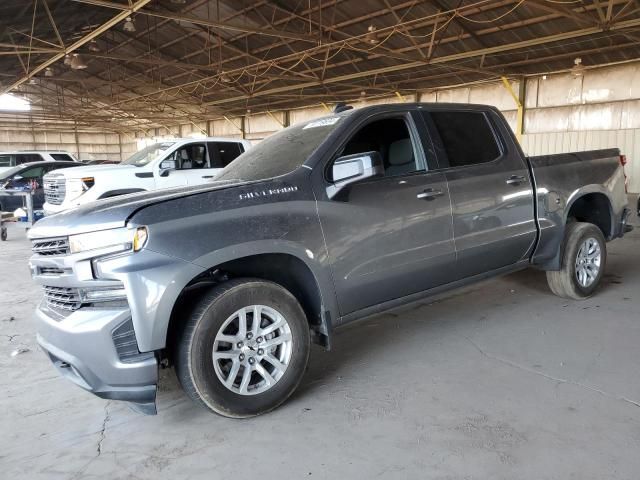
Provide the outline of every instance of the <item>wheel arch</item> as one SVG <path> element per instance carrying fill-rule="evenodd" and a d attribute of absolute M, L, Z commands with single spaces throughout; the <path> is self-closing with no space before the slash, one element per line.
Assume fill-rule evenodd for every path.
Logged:
<path fill-rule="evenodd" d="M 182 289 L 173 306 L 168 322 L 166 348 L 171 349 L 171 345 L 184 321 L 184 312 L 189 310 L 196 299 L 200 297 L 204 291 L 234 278 L 255 278 L 271 281 L 284 287 L 296 297 L 305 312 L 312 334 L 312 340 L 326 348 L 330 348 L 332 328 L 332 318 L 336 318 L 337 311 L 334 302 L 332 285 L 317 264 L 312 264 L 290 251 L 253 251 L 255 252 L 221 258 L 189 281 Z M 200 260 L 197 264 L 204 265 Z"/>
<path fill-rule="evenodd" d="M 540 269 L 555 271 L 561 268 L 561 260 L 564 254 L 566 225 L 574 221 L 591 223 L 597 226 L 602 232 L 606 241 L 614 238 L 615 223 L 614 218 L 613 203 L 606 189 L 600 185 L 587 185 L 571 193 L 566 200 L 563 216 L 558 219 L 560 221 L 553 230 L 552 239 L 548 241 L 556 245 L 555 254 L 536 264 Z"/>
<path fill-rule="evenodd" d="M 565 225 L 572 221 L 591 223 L 597 226 L 602 232 L 606 240 L 611 240 L 614 236 L 614 229 L 615 225 L 612 201 L 603 187 L 598 185 L 594 185 L 583 188 L 576 192 L 568 199 L 565 211 Z"/>

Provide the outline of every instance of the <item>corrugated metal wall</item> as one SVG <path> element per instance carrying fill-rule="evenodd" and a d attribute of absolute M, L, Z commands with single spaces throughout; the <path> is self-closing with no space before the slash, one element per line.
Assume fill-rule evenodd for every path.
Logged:
<path fill-rule="evenodd" d="M 640 62 L 587 70 L 582 76 L 559 74 L 528 78 L 526 84 L 523 149 L 530 154 L 558 153 L 577 150 L 618 147 L 628 156 L 627 172 L 630 191 L 640 193 Z M 78 132 L 77 141 L 74 131 L 62 132 L 31 131 L 26 127 L 4 130 L 0 128 L 0 150 L 44 148 L 69 150 L 84 159 L 103 159 L 125 157 L 136 150 L 154 141 L 168 138 L 212 136 L 239 138 L 243 137 L 256 142 L 283 128 L 286 123 L 293 124 L 328 114 L 325 106 L 312 106 L 287 112 L 276 112 L 219 119 L 136 133 L 135 137 L 108 133 Z M 486 84 L 420 92 L 373 99 L 367 99 L 354 103 L 355 107 L 384 103 L 396 103 L 405 101 L 471 103 L 489 104 L 500 108 L 513 130 L 516 124 L 516 106 L 513 98 L 500 82 Z M 514 91 L 518 91 L 518 81 L 512 83 Z"/>
<path fill-rule="evenodd" d="M 79 130 L 74 131 L 34 129 L 15 127 L 13 128 L 0 128 L 0 151 L 25 150 L 58 150 L 67 151 L 82 160 L 121 160 L 126 158 L 137 150 L 137 144 L 135 138 L 115 133 L 92 132 Z"/>

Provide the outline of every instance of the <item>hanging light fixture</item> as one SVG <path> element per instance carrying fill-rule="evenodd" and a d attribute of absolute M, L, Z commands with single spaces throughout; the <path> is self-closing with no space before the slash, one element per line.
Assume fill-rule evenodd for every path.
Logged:
<path fill-rule="evenodd" d="M 70 67 L 75 70 L 80 70 L 85 69 L 87 68 L 87 64 L 83 61 L 79 54 L 75 53 L 74 53 L 70 63 Z"/>
<path fill-rule="evenodd" d="M 579 57 L 574 59 L 574 65 L 571 69 L 571 72 L 574 77 L 579 77 L 584 75 L 585 68 L 582 64 L 582 59 Z"/>
<path fill-rule="evenodd" d="M 377 29 L 374 25 L 370 25 L 367 30 L 367 32 L 365 36 L 365 41 L 370 44 L 374 45 L 378 43 L 379 43 L 378 35 L 377 33 Z"/>
<path fill-rule="evenodd" d="M 125 22 L 123 26 L 123 30 L 127 32 L 135 32 L 136 28 L 131 16 L 130 18 L 130 16 L 125 19 Z"/>
<path fill-rule="evenodd" d="M 94 52 L 100 52 L 100 49 L 95 39 L 94 39 L 89 42 L 88 47 L 89 51 Z"/>
<path fill-rule="evenodd" d="M 45 77 L 52 77 L 54 76 L 54 72 L 53 71 L 50 67 L 46 67 L 44 74 Z"/>
<path fill-rule="evenodd" d="M 70 66 L 71 64 L 71 56 L 68 54 L 66 54 L 64 58 L 64 65 Z"/>

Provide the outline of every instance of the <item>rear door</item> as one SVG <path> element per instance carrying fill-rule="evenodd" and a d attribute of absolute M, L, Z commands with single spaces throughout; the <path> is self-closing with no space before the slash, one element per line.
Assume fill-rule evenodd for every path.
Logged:
<path fill-rule="evenodd" d="M 453 210 L 453 224 L 455 244 L 458 258 L 456 272 L 459 279 L 514 264 L 527 257 L 533 246 L 536 235 L 536 227 L 534 217 L 534 198 L 528 168 L 519 150 L 513 145 L 509 145 L 500 139 L 510 138 L 503 121 L 491 110 L 482 111 L 461 108 L 457 110 L 436 109 L 422 114 L 431 132 L 438 151 L 438 157 L 449 186 Z"/>
<path fill-rule="evenodd" d="M 449 282 L 455 262 L 449 193 L 444 173 L 431 170 L 435 154 L 433 149 L 423 149 L 418 127 L 407 111 L 369 119 L 354 132 L 327 165 L 327 172 L 338 156 L 375 151 L 381 153 L 385 166 L 385 176 L 354 184 L 342 195 L 329 200 L 324 192 L 318 191 L 318 209 L 326 241 L 341 314 L 345 315 L 358 310 L 425 290 Z M 329 178 L 325 178 L 323 189 L 331 184 Z"/>

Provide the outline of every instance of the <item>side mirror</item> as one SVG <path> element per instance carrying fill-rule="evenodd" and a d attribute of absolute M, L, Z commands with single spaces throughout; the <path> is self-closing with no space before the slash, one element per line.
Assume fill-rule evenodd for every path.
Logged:
<path fill-rule="evenodd" d="M 332 183 L 327 189 L 328 198 L 333 198 L 341 191 L 350 185 L 371 178 L 384 175 L 384 167 L 382 158 L 379 152 L 375 151 L 355 154 L 340 157 L 336 159 L 332 167 Z"/>
<path fill-rule="evenodd" d="M 164 159 L 160 164 L 159 168 L 160 172 L 160 176 L 164 177 L 168 176 L 170 171 L 175 170 L 176 170 L 176 161 L 173 159 Z"/>

